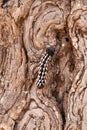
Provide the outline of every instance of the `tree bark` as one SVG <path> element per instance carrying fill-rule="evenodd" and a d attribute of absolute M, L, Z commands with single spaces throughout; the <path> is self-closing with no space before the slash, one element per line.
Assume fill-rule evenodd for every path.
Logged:
<path fill-rule="evenodd" d="M 1 0 L 0 3 L 0 130 L 87 130 L 87 1 L 85 0 Z M 45 52 L 46 48 L 51 46 L 55 47 L 55 51 L 54 55 L 48 63 L 48 72 L 46 75 L 46 81 L 44 87 L 41 89 L 38 88 L 36 84 L 37 80 L 38 72 L 40 64 L 39 64 Z"/>

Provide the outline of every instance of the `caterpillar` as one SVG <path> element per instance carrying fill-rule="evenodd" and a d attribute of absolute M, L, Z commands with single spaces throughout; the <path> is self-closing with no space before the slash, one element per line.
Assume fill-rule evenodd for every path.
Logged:
<path fill-rule="evenodd" d="M 47 71 L 48 67 L 47 69 L 48 62 L 54 54 L 55 50 L 55 48 L 51 46 L 51 47 L 46 48 L 46 51 L 44 55 L 41 59 L 40 63 L 40 67 L 38 73 L 37 83 L 36 83 L 38 88 L 43 88 L 45 83 L 45 78 Z"/>

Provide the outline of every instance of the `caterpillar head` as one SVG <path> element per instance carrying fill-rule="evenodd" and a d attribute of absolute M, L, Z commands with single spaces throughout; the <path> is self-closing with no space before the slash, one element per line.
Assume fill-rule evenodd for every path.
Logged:
<path fill-rule="evenodd" d="M 48 47 L 47 49 L 46 47 L 46 52 L 49 56 L 53 56 L 55 51 L 55 48 L 53 47 Z"/>

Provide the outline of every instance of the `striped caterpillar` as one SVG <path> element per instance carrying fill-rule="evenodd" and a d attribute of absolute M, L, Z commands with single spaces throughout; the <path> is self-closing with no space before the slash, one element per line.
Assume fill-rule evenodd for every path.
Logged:
<path fill-rule="evenodd" d="M 49 47 L 45 49 L 47 50 L 46 51 L 44 55 L 41 59 L 40 66 L 38 74 L 37 83 L 36 83 L 38 88 L 43 88 L 45 83 L 45 80 L 46 76 L 45 78 L 47 71 L 47 65 L 52 56 L 54 55 L 55 49 L 54 47 Z"/>

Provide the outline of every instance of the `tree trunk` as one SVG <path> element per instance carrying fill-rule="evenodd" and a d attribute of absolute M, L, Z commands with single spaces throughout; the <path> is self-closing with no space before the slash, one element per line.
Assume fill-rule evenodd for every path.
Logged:
<path fill-rule="evenodd" d="M 1 0 L 0 3 L 0 130 L 87 130 L 87 0 Z M 43 88 L 38 88 L 37 81 L 38 73 L 41 59 L 45 53 L 47 47 L 54 47 L 55 51 L 53 56 L 48 62 L 47 73 L 45 76 L 46 80 Z"/>

